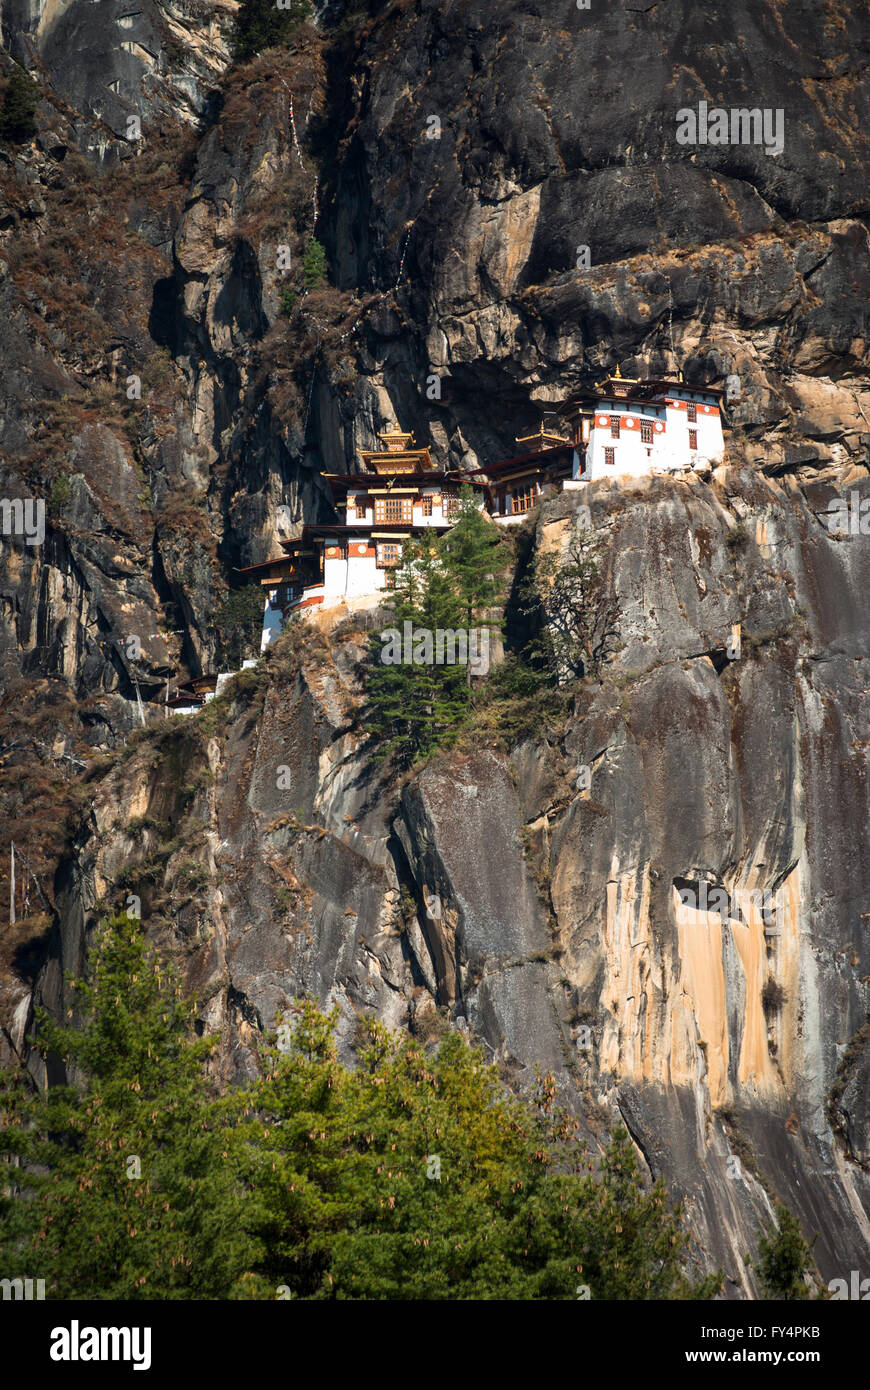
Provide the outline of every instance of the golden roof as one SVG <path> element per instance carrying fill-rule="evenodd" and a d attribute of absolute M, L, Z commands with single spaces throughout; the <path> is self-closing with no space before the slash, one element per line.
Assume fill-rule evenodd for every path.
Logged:
<path fill-rule="evenodd" d="M 529 436 L 521 437 L 515 437 L 515 442 L 537 444 L 542 450 L 545 442 L 555 445 L 562 444 L 568 445 L 572 443 L 570 439 L 563 437 L 551 430 L 545 428 L 544 422 L 542 421 L 537 432 Z"/>
<path fill-rule="evenodd" d="M 379 473 L 429 471 L 433 468 L 428 447 L 414 447 L 414 436 L 412 432 L 404 432 L 395 423 L 393 426 L 379 433 L 377 438 L 385 445 L 381 450 L 372 451 L 360 450 L 360 455 L 366 465 Z"/>
<path fill-rule="evenodd" d="M 405 452 L 414 447 L 414 436 L 412 432 L 403 432 L 396 423 L 393 427 L 378 434 L 378 438 L 383 441 L 388 452 Z"/>

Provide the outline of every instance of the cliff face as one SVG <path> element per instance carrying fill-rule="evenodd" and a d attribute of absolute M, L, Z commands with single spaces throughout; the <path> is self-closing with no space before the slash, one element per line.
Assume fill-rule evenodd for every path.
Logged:
<path fill-rule="evenodd" d="M 650 1167 L 686 1196 L 703 1259 L 724 1266 L 733 1292 L 752 1290 L 742 1259 L 774 1193 L 799 1211 L 826 1280 L 866 1253 L 868 1186 L 868 764 L 867 551 L 860 537 L 833 538 L 825 523 L 832 490 L 771 482 L 748 470 L 721 469 L 710 482 L 654 480 L 628 489 L 597 482 L 583 494 L 610 553 L 609 581 L 619 608 L 618 651 L 603 682 L 580 687 L 570 720 L 503 753 L 485 747 L 443 755 L 400 784 L 385 780 L 367 745 L 356 668 L 365 638 L 346 626 L 286 641 L 227 707 L 159 729 L 91 783 L 92 804 L 59 882 L 58 927 L 36 994 L 54 1011 L 65 1007 L 60 971 L 83 966 L 88 925 L 105 903 L 136 894 L 149 932 L 183 964 L 206 1024 L 223 1036 L 222 1065 L 228 1078 L 252 1073 L 257 1036 L 301 989 L 339 1006 L 345 1040 L 361 1009 L 428 1037 L 451 1025 L 472 1030 L 521 1086 L 541 1067 L 552 1070 L 594 1139 L 609 1116 L 622 1115 Z M 576 523 L 576 494 L 544 504 L 536 543 L 562 545 Z M 575 788 L 582 765 L 592 769 L 588 792 Z M 741 651 L 727 645 L 739 623 Z"/>
<path fill-rule="evenodd" d="M 94 5 L 2 3 L 4 47 L 37 67 L 43 85 L 37 141 L 0 154 L 0 285 L 6 352 L 0 371 L 0 459 L 4 495 L 47 498 L 45 545 L 2 537 L 3 857 L 13 837 L 34 871 L 34 916 L 2 934 L 0 1020 L 6 1057 L 22 1052 L 35 1003 L 64 1007 L 63 971 L 85 964 L 88 932 L 102 904 L 139 896 L 145 930 L 183 964 L 229 1079 L 252 1072 L 258 1035 L 300 989 L 340 1004 L 344 1040 L 361 1008 L 426 1036 L 459 1025 L 479 1035 L 518 1084 L 549 1067 L 593 1138 L 619 1112 L 649 1165 L 686 1196 L 702 1262 L 725 1267 L 731 1293 L 752 1291 L 743 1260 L 775 1193 L 799 1213 L 826 1280 L 866 1263 L 870 1232 L 867 991 L 869 906 L 867 536 L 831 534 L 834 502 L 870 499 L 866 196 L 868 20 L 848 4 L 621 5 L 433 3 L 327 7 L 292 47 L 228 69 L 225 4 L 144 5 L 97 26 Z M 618 362 L 625 374 L 681 369 L 692 383 L 738 378 L 725 467 L 711 478 L 595 486 L 542 507 L 534 544 L 564 545 L 582 501 L 607 542 L 608 580 L 619 609 L 618 650 L 601 684 L 579 686 L 571 719 L 512 748 L 455 751 L 395 786 L 372 759 L 359 718 L 359 634 L 345 628 L 275 654 L 233 699 L 128 743 L 141 696 L 159 698 L 166 671 L 215 668 L 214 614 L 236 569 L 270 555 L 282 504 L 298 525 L 330 515 L 320 470 L 343 471 L 389 416 L 414 429 L 439 461 L 474 466 L 508 454 L 541 410 Z M 675 113 L 703 101 L 784 111 L 785 148 L 678 146 Z M 327 246 L 332 286 L 301 295 L 300 256 L 314 232 Z M 81 781 L 79 761 L 110 748 L 117 760 Z M 141 116 L 143 141 L 124 139 L 129 114 Z M 592 768 L 590 791 L 576 790 L 579 766 Z M 281 313 L 284 288 L 301 296 Z"/>
<path fill-rule="evenodd" d="M 123 0 L 44 0 L 4 0 L 0 7 L 0 29 L 5 47 L 12 57 L 47 77 L 52 93 L 67 103 L 82 119 L 98 127 L 86 140 L 87 149 L 101 159 L 120 157 L 112 136 L 127 139 L 129 115 L 137 115 L 146 129 L 179 120 L 193 124 L 202 115 L 209 91 L 225 70 L 228 58 L 227 34 L 237 7 L 236 0 L 144 0 L 134 6 Z"/>

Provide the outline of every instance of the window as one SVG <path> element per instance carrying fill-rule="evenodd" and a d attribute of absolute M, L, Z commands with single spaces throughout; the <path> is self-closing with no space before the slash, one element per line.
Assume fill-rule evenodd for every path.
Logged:
<path fill-rule="evenodd" d="M 689 430 L 689 446 L 690 450 L 697 450 L 698 446 L 698 434 L 697 430 Z"/>
<path fill-rule="evenodd" d="M 375 523 L 403 523 L 412 521 L 412 502 L 410 498 L 397 497 L 375 498 Z"/>
<path fill-rule="evenodd" d="M 518 514 L 530 510 L 535 504 L 535 493 L 533 485 L 516 489 L 511 492 L 511 510 L 513 514 Z"/>
<path fill-rule="evenodd" d="M 398 564 L 401 556 L 401 548 L 399 544 L 393 543 L 384 543 L 377 546 L 377 568 L 388 569 Z"/>
<path fill-rule="evenodd" d="M 452 495 L 444 495 L 442 504 L 444 514 L 447 518 L 453 516 L 458 512 L 460 504 L 460 500 L 458 496 Z"/>
<path fill-rule="evenodd" d="M 611 447 L 606 447 L 604 450 L 604 460 L 606 465 L 615 465 L 615 448 Z"/>
<path fill-rule="evenodd" d="M 653 441 L 653 429 L 652 422 L 646 421 L 641 421 L 640 429 L 641 431 L 641 440 L 643 444 L 651 444 Z"/>
<path fill-rule="evenodd" d="M 612 438 L 620 438 L 620 418 L 618 415 L 610 416 L 610 429 Z"/>
<path fill-rule="evenodd" d="M 422 498 L 422 516 L 431 517 L 433 513 L 433 501 L 431 495 L 427 495 Z"/>
<path fill-rule="evenodd" d="M 687 404 L 687 417 L 689 422 L 692 423 L 696 422 L 697 418 L 697 405 L 691 402 Z"/>

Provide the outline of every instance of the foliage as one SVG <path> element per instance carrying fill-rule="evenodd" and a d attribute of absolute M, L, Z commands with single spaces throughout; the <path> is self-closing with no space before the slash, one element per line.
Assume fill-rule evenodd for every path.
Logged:
<path fill-rule="evenodd" d="M 322 244 L 316 239 L 311 239 L 307 245 L 303 255 L 303 277 L 306 285 L 310 290 L 319 288 L 327 283 L 327 267 L 325 250 Z"/>
<path fill-rule="evenodd" d="M 275 0 L 241 0 L 235 23 L 235 55 L 238 61 L 246 61 L 264 49 L 285 44 L 292 40 L 300 25 L 311 16 L 311 5 L 309 0 L 287 0 L 282 8 L 278 8 Z"/>
<path fill-rule="evenodd" d="M 782 986 L 771 974 L 765 983 L 762 992 L 762 1004 L 765 1014 L 769 1016 L 779 1013 L 788 1001 L 788 995 Z"/>
<path fill-rule="evenodd" d="M 725 537 L 725 544 L 731 555 L 739 555 L 746 550 L 750 542 L 750 533 L 745 521 L 741 519 L 728 531 Z"/>
<path fill-rule="evenodd" d="M 472 685 L 467 667 L 465 692 L 460 691 L 453 667 L 429 669 L 409 665 L 379 666 L 381 648 L 373 639 L 367 675 L 367 727 L 382 744 L 381 755 L 391 754 L 405 767 L 460 738 L 466 744 L 481 737 L 506 749 L 564 719 L 570 706 L 572 678 L 597 676 L 614 647 L 618 606 L 610 596 L 600 560 L 604 540 L 585 530 L 572 537 L 564 554 L 539 551 L 525 578 L 518 583 L 516 611 L 526 630 L 513 633 L 514 646 L 483 680 Z M 475 625 L 493 629 L 492 610 L 504 599 L 507 540 L 478 509 L 470 488 L 464 488 L 457 523 L 436 545 L 434 573 L 444 577 L 468 630 Z M 420 563 L 419 552 L 407 543 L 396 576 L 397 626 L 408 619 L 416 629 L 433 625 L 421 600 L 428 595 L 434 566 Z"/>
<path fill-rule="evenodd" d="M 220 636 L 222 657 L 233 669 L 237 668 L 246 657 L 258 655 L 262 628 L 264 604 L 263 590 L 259 584 L 252 583 L 231 591 L 215 615 L 215 625 Z"/>
<path fill-rule="evenodd" d="M 463 738 L 466 742 L 479 741 L 482 736 L 488 743 L 508 752 L 526 739 L 540 736 L 547 727 L 561 724 L 569 714 L 573 703 L 573 693 L 570 689 L 556 685 L 544 669 L 530 665 L 520 653 L 507 652 L 503 661 L 492 669 L 488 678 L 477 695 L 472 718 Z"/>
<path fill-rule="evenodd" d="M 37 133 L 38 127 L 35 114 L 39 96 L 38 90 L 28 73 L 20 65 L 15 64 L 9 77 L 0 114 L 0 141 L 11 144 L 28 140 Z"/>
<path fill-rule="evenodd" d="M 722 1281 L 719 1275 L 692 1287 L 679 1270 L 686 1244 L 660 1184 L 644 1193 L 627 1134 L 618 1131 L 606 1152 L 600 1180 L 590 1174 L 585 1152 L 574 1138 L 575 1123 L 554 1107 L 552 1078 L 544 1078 L 533 1106 L 506 1093 L 492 1067 L 456 1033 L 448 1035 L 433 1054 L 369 1021 L 357 1071 L 347 1072 L 338 1062 L 333 1035 L 334 1020 L 302 1002 L 283 1052 L 275 1052 L 257 1097 L 258 1118 L 247 1134 L 260 1168 L 254 1186 L 262 1202 L 263 1227 L 257 1231 L 265 1255 L 256 1271 L 266 1287 L 282 1287 L 301 1298 L 421 1299 L 576 1298 L 578 1285 L 588 1284 L 592 1298 L 710 1297 Z"/>
<path fill-rule="evenodd" d="M 366 725 L 380 746 L 380 757 L 392 754 L 399 765 L 410 765 L 416 758 L 428 756 L 455 731 L 467 708 L 468 696 L 465 668 L 457 664 L 436 665 L 425 661 L 383 660 L 390 654 L 382 633 L 372 634 L 366 677 L 367 700 Z M 408 540 L 403 543 L 401 559 L 394 572 L 392 629 L 404 636 L 406 622 L 412 632 L 420 628 L 430 633 L 460 629 L 463 610 L 433 536 L 427 535 L 418 543 Z"/>
<path fill-rule="evenodd" d="M 61 473 L 54 478 L 49 495 L 49 507 L 52 514 L 56 515 L 68 501 L 71 495 L 71 484 L 67 475 Z"/>
<path fill-rule="evenodd" d="M 394 629 L 404 636 L 405 626 L 431 634 L 462 632 L 470 653 L 483 663 L 483 631 L 487 639 L 495 626 L 489 613 L 501 593 L 506 547 L 496 525 L 479 512 L 471 487 L 463 487 L 456 523 L 440 540 L 429 531 L 420 542 L 404 541 L 401 560 L 394 572 Z M 388 650 L 380 633 L 372 637 L 366 679 L 368 702 L 367 727 L 380 744 L 380 756 L 393 755 L 398 765 L 408 765 L 453 741 L 477 698 L 472 682 L 475 662 L 471 659 L 464 665 L 428 660 L 424 644 L 412 646 L 413 661 L 384 662 Z"/>
<path fill-rule="evenodd" d="M 193 1040 L 193 1007 L 183 1001 L 177 979 L 148 955 L 138 923 L 119 915 L 103 924 L 96 938 L 91 982 L 77 986 L 82 1024 L 67 1028 L 42 1019 L 40 1048 L 56 1072 L 63 1058 L 67 1081 L 39 1094 L 17 1082 L 1 1081 L 0 1160 L 15 1160 L 0 1188 L 0 1236 L 8 1269 L 45 1279 L 49 1298 L 295 1298 L 414 1299 L 574 1298 L 584 1285 L 593 1299 L 711 1297 L 721 1276 L 690 1285 L 682 1270 L 688 1241 L 660 1183 L 644 1191 L 628 1135 L 616 1131 L 596 1173 L 576 1135 L 576 1122 L 555 1106 L 553 1078 L 543 1077 L 533 1100 L 521 1100 L 504 1090 L 496 1069 L 454 1032 L 433 1053 L 371 1021 L 363 1026 L 358 1067 L 351 1072 L 338 1062 L 334 1019 L 302 1000 L 266 1055 L 262 1079 L 229 1099 L 216 1096 L 203 1071 L 211 1040 Z"/>
<path fill-rule="evenodd" d="M 441 550 L 463 607 L 465 624 L 469 629 L 483 612 L 498 602 L 502 589 L 501 574 L 505 567 L 505 543 L 496 523 L 479 509 L 473 488 L 466 484 L 461 489 L 459 507 L 453 527 L 442 539 Z"/>
<path fill-rule="evenodd" d="M 48 1297 L 71 1299 L 196 1299 L 228 1296 L 256 1252 L 242 1220 L 246 1196 L 231 1150 L 232 1103 L 217 1100 L 202 1067 L 213 1042 L 193 1038 L 193 1006 L 185 1001 L 173 972 L 158 969 L 147 950 L 139 923 L 121 914 L 103 923 L 96 936 L 90 981 L 76 985 L 83 1026 L 65 1028 L 42 1016 L 38 1046 L 56 1072 L 62 1058 L 68 1081 L 35 1095 L 17 1087 L 7 1089 L 0 1129 L 0 1158 L 13 1157 L 23 1166 L 13 1171 L 20 1193 L 0 1200 L 0 1240 L 7 1263 L 45 1280 Z"/>
<path fill-rule="evenodd" d="M 804 1300 L 811 1296 L 804 1275 L 811 1267 L 812 1258 L 810 1249 L 803 1237 L 798 1221 L 786 1207 L 778 1204 L 776 1208 L 777 1228 L 759 1239 L 759 1257 L 756 1266 L 764 1296 L 772 1300 Z"/>
<path fill-rule="evenodd" d="M 282 287 L 280 298 L 280 313 L 285 316 L 289 316 L 293 311 L 296 305 L 298 298 L 297 292 L 287 285 Z"/>
<path fill-rule="evenodd" d="M 524 612 L 538 615 L 540 622 L 539 635 L 528 645 L 527 654 L 533 663 L 545 670 L 560 683 L 579 676 L 595 677 L 612 649 L 618 610 L 615 601 L 609 598 L 600 562 L 604 540 L 587 529 L 572 535 L 564 555 L 539 550 L 522 588 Z"/>

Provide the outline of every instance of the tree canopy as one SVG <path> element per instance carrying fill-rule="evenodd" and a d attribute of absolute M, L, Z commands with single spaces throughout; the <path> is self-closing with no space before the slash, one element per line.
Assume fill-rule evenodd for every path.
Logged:
<path fill-rule="evenodd" d="M 9 143 L 18 143 L 28 140 L 36 133 L 38 128 L 35 116 L 39 95 L 38 90 L 28 73 L 20 65 L 16 64 L 12 68 L 0 110 L 0 140 Z"/>
<path fill-rule="evenodd" d="M 106 921 L 95 933 L 89 978 L 75 986 L 80 1026 L 60 1026 L 45 1015 L 40 1020 L 39 1051 L 64 1063 L 69 1082 L 33 1094 L 21 1084 L 7 1087 L 0 1110 L 0 1156 L 19 1165 L 4 1172 L 18 1190 L 0 1203 L 0 1242 L 8 1263 L 15 1252 L 24 1271 L 45 1279 L 49 1298 L 143 1299 L 225 1298 L 254 1255 L 243 1217 L 246 1192 L 228 1142 L 233 1127 L 232 1104 L 222 1105 L 202 1068 L 213 1044 L 194 1037 L 193 1012 L 173 971 L 160 968 L 146 946 L 139 921 L 122 914 Z"/>
<path fill-rule="evenodd" d="M 39 1049 L 67 1066 L 67 1083 L 38 1093 L 19 1080 L 0 1091 L 0 1239 L 9 1272 L 45 1279 L 48 1298 L 559 1299 L 712 1297 L 719 1275 L 692 1284 L 683 1269 L 689 1241 L 661 1183 L 644 1189 L 629 1135 L 617 1129 L 598 1164 L 576 1140 L 576 1122 L 556 1105 L 553 1078 L 542 1077 L 534 1097 L 522 1099 L 505 1089 L 494 1067 L 454 1032 L 433 1051 L 372 1021 L 363 1024 L 355 1070 L 339 1062 L 334 1018 L 303 999 L 278 1031 L 277 1045 L 263 1050 L 261 1079 L 221 1095 L 205 1073 L 212 1042 L 195 1037 L 192 1011 L 173 972 L 160 965 L 145 944 L 140 924 L 121 915 L 108 920 L 96 933 L 89 981 L 76 988 L 78 1018 L 64 1027 L 42 1018 Z"/>
<path fill-rule="evenodd" d="M 782 1203 L 776 1206 L 776 1227 L 762 1236 L 759 1241 L 759 1254 L 756 1267 L 765 1298 L 776 1300 L 801 1301 L 810 1298 L 810 1287 L 804 1274 L 812 1269 L 812 1253 L 804 1238 L 796 1217 Z"/>
<path fill-rule="evenodd" d="M 273 0 L 241 0 L 235 21 L 235 56 L 241 61 L 245 61 L 264 49 L 284 45 L 291 39 L 301 23 L 310 18 L 312 10 L 310 0 Z"/>
<path fill-rule="evenodd" d="M 404 540 L 388 601 L 393 613 L 385 632 L 398 632 L 403 640 L 400 657 L 381 632 L 372 637 L 366 675 L 366 727 L 378 743 L 381 758 L 391 754 L 399 765 L 408 765 L 442 747 L 458 734 L 474 700 L 474 676 L 484 676 L 489 666 L 490 636 L 501 629 L 491 612 L 501 592 L 506 561 L 504 541 L 496 525 L 478 510 L 471 487 L 462 488 L 456 522 L 443 537 L 427 532 L 420 541 Z M 442 648 L 436 644 L 436 634 L 442 633 Z"/>

